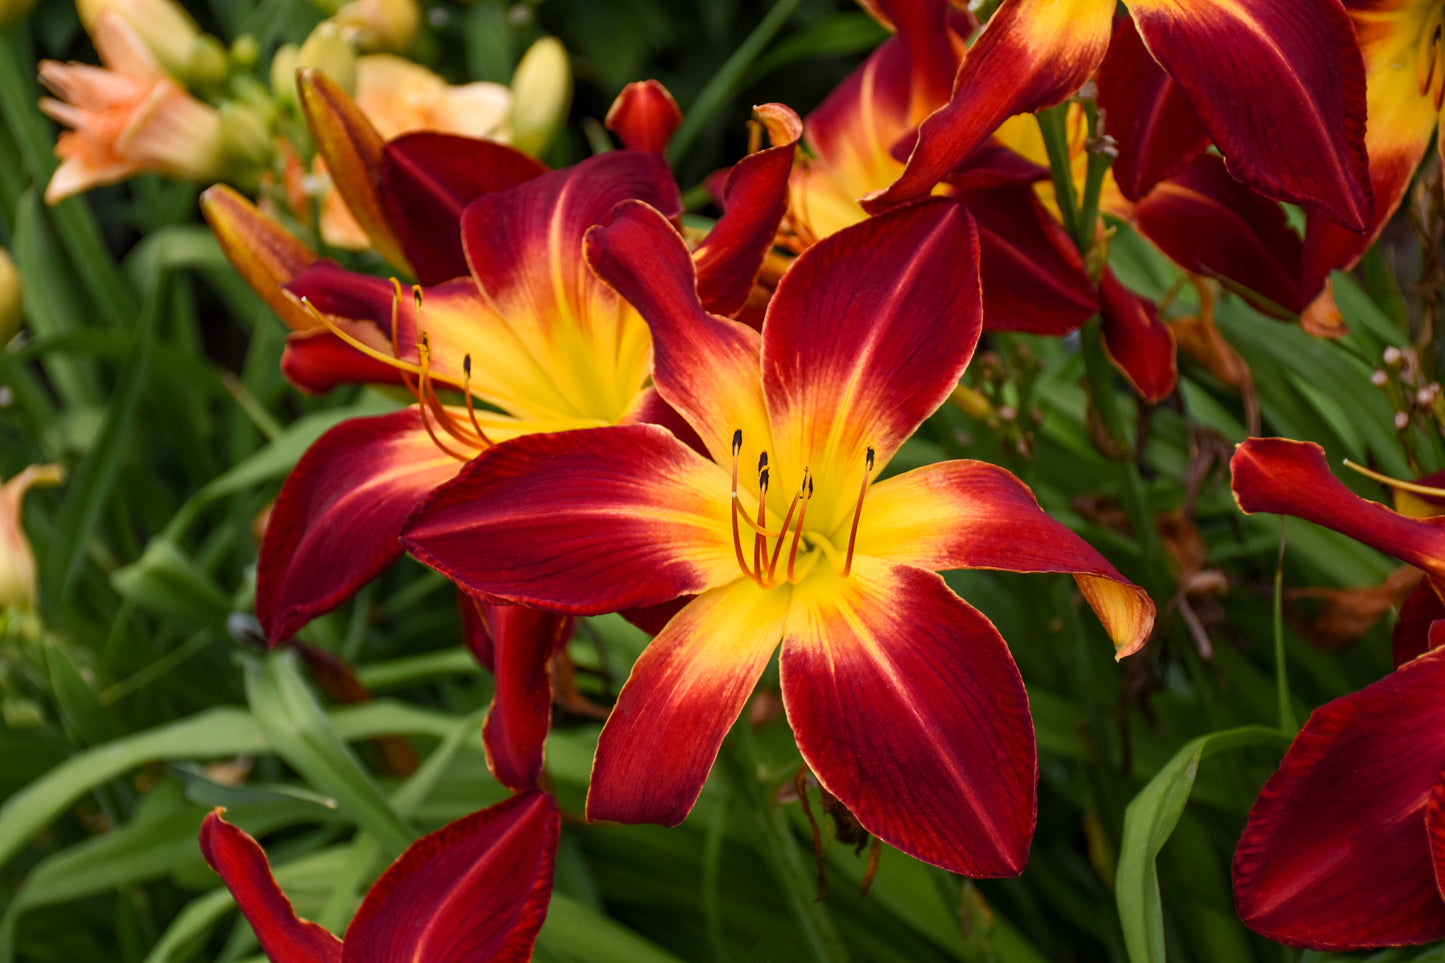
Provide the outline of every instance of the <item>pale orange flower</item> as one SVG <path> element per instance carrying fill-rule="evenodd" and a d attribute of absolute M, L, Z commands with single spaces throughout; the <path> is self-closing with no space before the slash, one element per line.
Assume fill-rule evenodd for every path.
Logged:
<path fill-rule="evenodd" d="M 39 68 L 40 81 L 55 97 L 40 100 L 41 110 L 70 130 L 61 133 L 55 149 L 61 163 L 46 189 L 45 198 L 49 204 L 97 186 L 114 183 L 146 171 L 184 179 L 211 180 L 222 178 L 226 167 L 220 119 L 216 111 L 192 97 L 163 70 L 136 33 L 116 12 L 103 10 L 96 17 L 92 35 L 103 66 L 43 61 Z"/>
<path fill-rule="evenodd" d="M 54 485 L 61 482 L 63 475 L 60 465 L 33 465 L 26 468 L 0 487 L 0 609 L 15 607 L 27 610 L 34 607 L 37 595 L 35 564 L 29 543 L 21 526 L 21 508 L 24 496 L 29 488 L 39 485 Z"/>

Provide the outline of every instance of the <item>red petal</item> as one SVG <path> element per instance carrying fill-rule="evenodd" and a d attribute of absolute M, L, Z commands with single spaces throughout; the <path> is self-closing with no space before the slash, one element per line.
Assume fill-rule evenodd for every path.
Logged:
<path fill-rule="evenodd" d="M 1103 336 L 1111 358 L 1143 398 L 1156 403 L 1172 393 L 1177 382 L 1177 348 L 1172 332 L 1161 320 L 1153 303 L 1141 298 L 1123 286 L 1109 269 L 1105 269 L 1100 281 L 1100 308 Z"/>
<path fill-rule="evenodd" d="M 289 901 L 274 880 L 264 852 L 254 838 L 221 818 L 222 807 L 205 816 L 200 832 L 200 847 L 207 864 L 220 875 L 255 933 L 263 951 L 273 963 L 342 963 L 342 942 L 318 924 L 298 919 Z"/>
<path fill-rule="evenodd" d="M 1042 207 L 1028 183 L 961 191 L 958 195 L 973 216 L 978 230 L 984 326 L 985 330 L 1015 330 L 1047 335 L 1061 335 L 1077 329 L 1099 310 L 1097 294 L 1074 244 L 1055 218 Z"/>
<path fill-rule="evenodd" d="M 1426 579 L 1419 582 L 1402 604 L 1392 634 L 1392 647 L 1394 664 L 1396 668 L 1445 642 L 1445 607 L 1430 580 Z"/>
<path fill-rule="evenodd" d="M 1424 812 L 1445 764 L 1445 704 L 1438 696 L 1445 684 L 1445 652 L 1435 652 L 1414 660 L 1379 682 L 1321 707 L 1308 720 L 1256 801 L 1234 858 L 1235 903 L 1247 925 L 1266 936 L 1289 944 L 1332 950 L 1416 943 L 1445 938 L 1445 909 L 1435 879 Z"/>
<path fill-rule="evenodd" d="M 1392 0 L 1350 0 L 1344 5 L 1351 12 L 1366 70 L 1367 127 L 1365 137 L 1375 209 L 1365 232 L 1353 232 L 1312 211 L 1307 219 L 1305 289 L 1308 296 L 1319 290 L 1332 269 L 1349 270 L 1369 248 L 1398 207 L 1435 133 L 1440 112 L 1430 89 L 1419 90 L 1420 56 L 1436 57 L 1436 47 L 1417 43 L 1425 8 Z"/>
<path fill-rule="evenodd" d="M 1105 132 L 1116 140 L 1119 152 L 1111 169 L 1123 196 L 1136 202 L 1208 147 L 1209 136 L 1178 84 L 1150 55 L 1128 15 L 1119 14 L 1115 16 L 1113 37 L 1097 78 L 1099 106 L 1105 115 Z"/>
<path fill-rule="evenodd" d="M 493 447 L 471 462 L 454 481 L 428 499 L 406 525 L 403 543 L 412 554 L 469 590 L 524 604 L 586 614 L 657 604 L 740 577 L 731 536 L 729 479 L 722 469 L 691 451 L 663 429 L 647 424 L 524 436 Z"/>
<path fill-rule="evenodd" d="M 415 842 L 383 873 L 364 900 L 346 933 L 344 963 L 391 963 L 398 960 L 424 960 L 428 963 L 467 963 L 484 960 L 500 963 L 524 963 L 529 959 L 550 898 L 560 820 L 554 799 L 545 793 L 535 792 L 518 796 L 455 821 Z"/>
<path fill-rule="evenodd" d="M 1372 210 L 1364 137 L 1366 112 L 1364 70 L 1353 27 L 1339 0 L 1137 0 L 1128 6 L 1139 32 L 1152 55 L 1179 83 L 1236 177 L 1263 193 L 1320 208 L 1349 228 L 1365 229 Z"/>
<path fill-rule="evenodd" d="M 696 266 L 699 297 L 706 310 L 731 317 L 744 306 L 788 205 L 788 181 L 803 126 L 794 111 L 780 104 L 767 104 L 754 108 L 754 113 L 767 125 L 772 146 L 743 158 L 728 174 L 721 196 L 722 216 L 693 255 Z"/>
<path fill-rule="evenodd" d="M 660 213 L 637 201 L 619 205 L 607 223 L 589 232 L 586 247 L 587 259 L 597 275 L 617 290 L 646 320 L 653 334 L 653 377 L 659 394 L 695 428 L 715 462 L 730 464 L 734 431 L 742 429 L 749 462 L 771 443 L 760 381 L 760 337 L 750 327 L 708 314 L 699 303 L 693 265 L 682 237 Z"/>
<path fill-rule="evenodd" d="M 1027 695 L 1004 641 L 986 618 L 955 596 L 938 576 L 905 566 L 890 568 L 875 560 L 856 559 L 851 577 L 817 576 L 797 586 L 780 660 L 783 700 L 801 752 L 821 783 L 853 812 L 865 829 L 909 855 L 970 877 L 1012 876 L 1023 870 L 1035 822 L 1037 759 Z"/>
<path fill-rule="evenodd" d="M 808 466 L 819 484 L 810 510 L 828 531 L 827 519 L 838 521 L 851 510 L 865 467 L 865 451 L 875 450 L 874 473 L 882 469 L 899 445 L 940 405 L 957 384 L 979 338 L 982 317 L 976 232 L 965 208 L 950 199 L 930 199 L 861 222 L 820 241 L 797 258 L 783 276 L 770 303 L 763 328 L 763 389 L 772 421 L 778 479 L 794 485 Z"/>
<path fill-rule="evenodd" d="M 1247 513 L 1264 512 L 1293 515 L 1324 526 L 1425 570 L 1436 579 L 1445 577 L 1445 517 L 1418 519 L 1402 516 L 1377 503 L 1363 499 L 1344 486 L 1329 470 L 1321 445 L 1276 438 L 1251 438 L 1239 445 L 1231 461 L 1233 491 L 1240 508 Z"/>
<path fill-rule="evenodd" d="M 682 122 L 683 115 L 672 96 L 663 85 L 654 80 L 629 83 L 610 107 L 604 122 L 606 127 L 618 136 L 626 148 L 662 156 L 666 150 L 670 138 Z"/>
<path fill-rule="evenodd" d="M 889 188 L 866 197 L 863 206 L 872 213 L 923 195 L 989 137 L 1001 122 L 1014 114 L 1034 112 L 1062 101 L 1083 86 L 1102 60 L 1109 41 L 1114 4 L 1108 0 L 1004 0 L 965 57 L 954 84 L 950 101 L 923 121 L 904 172 Z"/>
<path fill-rule="evenodd" d="M 561 397 L 551 404 L 554 411 L 616 423 L 633 403 L 647 373 L 649 339 L 646 325 L 631 311 L 619 306 L 617 295 L 594 275 L 583 258 L 583 234 L 625 200 L 638 199 L 673 217 L 681 210 L 677 190 L 665 162 L 659 156 L 633 151 L 614 151 L 590 158 L 573 167 L 544 174 L 507 191 L 486 195 L 470 204 L 462 217 L 466 254 L 484 303 L 511 333 L 510 341 L 523 347 L 518 364 L 537 369 L 536 381 Z"/>
<path fill-rule="evenodd" d="M 1431 858 L 1437 890 L 1445 900 L 1445 781 L 1435 783 L 1426 811 L 1426 824 L 1429 837 Z"/>
<path fill-rule="evenodd" d="M 286 481 L 272 511 L 261 548 L 257 574 L 256 612 L 272 645 L 284 641 L 312 619 L 338 605 L 375 576 L 402 552 L 398 539 L 403 522 L 426 493 L 455 475 L 461 464 L 435 447 L 425 432 L 417 408 L 380 416 L 348 420 L 325 433 L 302 457 Z"/>
<path fill-rule="evenodd" d="M 702 594 L 675 615 L 637 661 L 600 736 L 588 796 L 588 819 L 677 825 L 687 816 L 702 788 L 727 731 L 737 717 L 781 638 L 790 594 L 784 588 L 766 590 L 743 578 Z"/>
<path fill-rule="evenodd" d="M 1182 171 L 1158 186 L 1135 206 L 1135 220 L 1140 232 L 1188 272 L 1219 277 L 1262 310 L 1273 314 L 1298 314 L 1304 307 L 1300 285 L 1302 245 L 1279 204 L 1250 190 L 1227 173 L 1221 157 L 1206 154 L 1189 163 Z"/>
<path fill-rule="evenodd" d="M 492 644 L 496 681 L 493 703 L 483 728 L 483 741 L 489 768 L 500 783 L 517 791 L 537 788 L 542 773 L 544 744 L 550 727 L 552 698 L 550 666 L 551 656 L 572 637 L 573 619 L 569 616 L 519 606 L 480 602 L 477 607 Z"/>
<path fill-rule="evenodd" d="M 1064 572 L 1072 574 L 1114 640 L 1119 659 L 1136 651 L 1149 639 L 1156 608 L 1146 593 L 1119 574 L 1114 567 L 1080 537 L 1045 514 L 1029 489 L 1008 471 L 982 462 L 957 460 L 922 467 L 880 482 L 868 490 L 858 529 L 856 553 L 929 570 L 964 568 L 1028 572 Z"/>
<path fill-rule="evenodd" d="M 359 351 L 328 330 L 314 329 L 288 335 L 281 360 L 281 370 L 287 381 L 303 392 L 321 394 L 343 384 L 402 384 L 401 372 L 395 367 L 384 363 Z"/>
<path fill-rule="evenodd" d="M 409 260 L 422 284 L 434 284 L 469 273 L 462 247 L 460 224 L 462 211 L 470 201 L 485 194 L 510 188 L 546 171 L 544 164 L 504 144 L 433 131 L 407 133 L 385 144 L 382 151 L 381 200 Z"/>
<path fill-rule="evenodd" d="M 489 672 L 494 671 L 495 659 L 492 640 L 483 613 L 483 608 L 490 603 L 486 598 L 474 595 L 458 588 L 457 596 L 463 627 L 464 642 L 478 663 Z"/>

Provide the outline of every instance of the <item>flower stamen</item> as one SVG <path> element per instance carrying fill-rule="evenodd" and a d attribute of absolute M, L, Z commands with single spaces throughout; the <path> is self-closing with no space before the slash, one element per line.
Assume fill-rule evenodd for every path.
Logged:
<path fill-rule="evenodd" d="M 768 577 L 770 582 L 774 576 L 781 553 L 784 540 L 783 536 L 788 532 L 794 515 L 800 503 L 804 499 L 810 483 L 810 476 L 808 471 L 805 467 L 804 476 L 798 491 L 790 505 L 782 525 L 782 529 L 769 562 Z"/>
<path fill-rule="evenodd" d="M 800 537 L 803 530 L 808 504 L 813 494 L 813 482 L 807 468 L 805 466 L 806 492 L 801 502 L 798 520 L 791 543 L 788 570 L 788 582 L 796 582 L 795 568 Z"/>
<path fill-rule="evenodd" d="M 760 585 L 763 585 L 760 575 L 749 569 L 742 551 L 739 517 L 747 517 L 741 510 L 738 495 L 738 462 L 742 444 L 742 429 L 736 429 L 732 441 L 732 472 L 730 509 L 733 543 L 735 551 L 735 557 L 741 571 L 746 574 Z"/>
<path fill-rule="evenodd" d="M 870 478 L 875 459 L 875 450 L 869 445 L 866 454 L 865 473 L 862 480 L 850 531 L 845 560 L 842 570 L 842 576 L 847 577 L 850 573 L 863 501 L 870 482 Z"/>
<path fill-rule="evenodd" d="M 492 443 L 480 425 L 476 416 L 472 395 L 470 391 L 471 363 L 471 356 L 468 352 L 463 358 L 463 369 L 464 373 L 463 394 L 470 422 L 478 437 L 483 444 L 490 446 Z"/>
<path fill-rule="evenodd" d="M 1348 459 L 1344 459 L 1343 464 L 1348 468 L 1373 480 L 1395 489 L 1436 498 L 1445 498 L 1445 489 L 1423 485 L 1416 483 L 1395 479 L 1367 468 Z"/>
<path fill-rule="evenodd" d="M 766 521 L 766 502 L 769 479 L 769 470 L 767 466 L 767 454 L 765 450 L 760 454 L 759 467 L 759 495 L 757 517 L 757 526 L 755 530 L 753 552 L 753 570 L 761 576 L 763 563 L 766 553 L 765 549 L 766 543 L 763 527 Z"/>

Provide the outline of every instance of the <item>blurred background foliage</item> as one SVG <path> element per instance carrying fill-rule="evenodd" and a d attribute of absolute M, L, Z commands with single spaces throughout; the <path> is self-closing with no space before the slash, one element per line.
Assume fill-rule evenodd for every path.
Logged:
<path fill-rule="evenodd" d="M 255 959 L 256 943 L 195 846 L 200 819 L 216 804 L 264 841 L 300 913 L 340 931 L 371 880 L 409 838 L 506 795 L 488 774 L 477 735 L 491 683 L 462 647 L 454 596 L 442 578 L 407 560 L 301 634 L 313 654 L 265 654 L 251 616 L 258 519 L 299 453 L 332 423 L 396 404 L 371 388 L 302 397 L 278 373 L 284 327 L 233 272 L 196 214 L 197 187 L 146 175 L 48 208 L 41 200 L 56 130 L 35 108 L 37 59 L 96 61 L 71 3 L 45 0 L 0 38 L 0 243 L 14 254 L 24 286 L 27 331 L 0 353 L 0 478 L 42 461 L 66 466 L 64 485 L 31 493 L 23 516 L 41 572 L 39 610 L 0 615 L 0 959 L 53 963 Z M 1168 959 L 1181 961 L 1328 960 L 1255 938 L 1233 915 L 1229 862 L 1249 805 L 1288 742 L 1279 729 L 1389 671 L 1388 615 L 1345 645 L 1340 597 L 1298 590 L 1381 585 L 1396 564 L 1344 537 L 1298 522 L 1240 515 L 1229 493 L 1226 460 L 1248 425 L 1252 402 L 1203 364 L 1182 355 L 1180 392 L 1160 406 L 1135 411 L 1124 382 L 1114 385 L 1142 445 L 1136 473 L 1098 450 L 1074 343 L 990 334 L 966 380 L 973 403 L 945 407 L 898 458 L 896 470 L 944 456 L 980 457 L 1006 466 L 1159 602 L 1160 628 L 1147 650 L 1121 665 L 1066 577 L 954 572 L 949 583 L 999 625 L 1028 685 L 1040 750 L 1040 820 L 1027 871 L 1018 879 L 970 883 L 886 849 L 865 897 L 868 856 L 812 802 L 817 830 L 796 800 L 799 759 L 766 679 L 731 752 L 682 828 L 586 826 L 579 815 L 599 723 L 560 711 L 547 756 L 554 787 L 566 813 L 554 898 L 536 958 L 555 961 L 794 960 L 814 956 L 806 917 L 824 913 L 857 960 L 1121 961 L 1149 926 L 1154 850 Z M 532 39 L 555 34 L 572 54 L 577 83 L 569 125 L 545 158 L 556 166 L 586 157 L 610 101 L 629 80 L 659 78 L 689 115 L 670 158 L 698 216 L 710 216 L 701 182 L 745 153 L 750 105 L 777 99 L 806 114 L 884 35 L 866 13 L 842 0 L 480 3 L 428 5 L 415 57 L 453 81 L 506 78 Z M 1417 210 L 1336 294 L 1351 333 L 1327 342 L 1223 296 L 1216 323 L 1250 369 L 1263 433 L 1305 438 L 1399 478 L 1445 467 L 1438 430 L 1419 418 L 1398 432 L 1393 417 L 1409 403 L 1400 368 L 1381 364 L 1386 348 L 1411 349 L 1420 335 L 1421 302 L 1441 288 L 1419 265 L 1438 211 Z M 297 42 L 326 14 L 308 0 L 217 0 L 188 6 L 205 30 L 224 38 L 254 37 L 262 65 L 282 41 Z M 605 705 L 647 639 L 619 618 L 586 619 L 572 647 L 580 693 Z M 1196 294 L 1173 267 L 1122 226 L 1111 250 L 1115 271 L 1178 318 L 1197 310 Z M 778 860 L 811 875 L 816 830 L 827 895 L 806 907 L 777 888 Z M 347 662 L 373 701 L 339 702 L 315 652 Z M 1357 955 L 1374 962 L 1445 959 L 1439 949 Z M 1275 577 L 1283 537 L 1284 628 L 1274 629 Z M 1345 478 L 1362 495 L 1382 497 L 1372 482 Z M 777 805 L 739 807 L 743 793 Z"/>

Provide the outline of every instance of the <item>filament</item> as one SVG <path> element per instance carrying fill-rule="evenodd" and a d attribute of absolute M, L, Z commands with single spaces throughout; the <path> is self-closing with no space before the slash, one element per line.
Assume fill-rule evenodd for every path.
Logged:
<path fill-rule="evenodd" d="M 846 555 L 846 559 L 842 569 L 842 575 L 846 577 L 850 574 L 859 522 L 864 499 L 870 480 L 875 458 L 875 450 L 869 445 L 866 454 L 866 465 L 851 526 Z"/>
<path fill-rule="evenodd" d="M 795 567 L 799 542 L 803 529 L 808 505 L 813 493 L 813 483 L 810 475 L 808 476 L 806 494 L 801 502 L 800 510 L 797 525 L 794 531 L 791 543 L 788 570 L 788 580 L 792 582 L 796 581 Z M 805 476 L 807 471 L 805 467 Z"/>
<path fill-rule="evenodd" d="M 1445 489 L 1423 485 L 1416 483 L 1394 479 L 1360 465 L 1348 459 L 1344 459 L 1343 463 L 1347 468 L 1392 488 L 1430 497 L 1445 498 Z"/>

